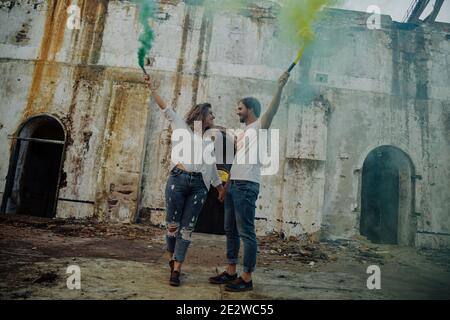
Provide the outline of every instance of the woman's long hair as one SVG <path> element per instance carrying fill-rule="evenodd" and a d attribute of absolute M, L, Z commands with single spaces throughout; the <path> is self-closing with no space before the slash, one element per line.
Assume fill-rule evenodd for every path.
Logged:
<path fill-rule="evenodd" d="M 209 128 L 203 128 L 203 124 L 204 120 L 212 107 L 210 103 L 203 103 L 195 106 L 186 114 L 185 119 L 186 122 L 193 132 L 194 130 L 194 122 L 197 121 L 202 121 L 202 127 L 205 131 Z"/>

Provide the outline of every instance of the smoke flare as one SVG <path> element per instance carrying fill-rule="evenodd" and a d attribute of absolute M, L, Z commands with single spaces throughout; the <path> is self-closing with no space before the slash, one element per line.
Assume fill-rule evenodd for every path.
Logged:
<path fill-rule="evenodd" d="M 284 38 L 290 42 L 294 42 L 298 45 L 299 49 L 298 53 L 293 65 L 297 64 L 301 59 L 306 48 L 314 38 L 315 35 L 313 29 L 314 23 L 318 20 L 319 16 L 318 14 L 323 7 L 334 4 L 337 0 L 283 0 L 281 3 L 281 10 L 278 19 L 278 23 Z"/>
<path fill-rule="evenodd" d="M 154 32 L 149 23 L 149 19 L 154 18 L 155 10 L 155 5 L 154 0 L 133 0 L 138 4 L 139 12 L 139 20 L 143 27 L 143 31 L 139 38 L 141 45 L 138 51 L 138 62 L 140 67 L 144 70 L 144 65 L 145 57 L 151 49 L 153 44 L 154 36 Z"/>

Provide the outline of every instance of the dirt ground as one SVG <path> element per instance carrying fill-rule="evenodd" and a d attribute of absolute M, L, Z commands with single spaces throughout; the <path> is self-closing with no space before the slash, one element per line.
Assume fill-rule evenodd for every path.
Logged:
<path fill-rule="evenodd" d="M 427 250 L 389 245 L 375 245 L 362 238 L 336 242 L 315 242 L 305 239 L 282 239 L 278 233 L 259 238 L 259 250 L 257 270 L 254 275 L 254 290 L 246 293 L 229 293 L 221 286 L 208 284 L 208 277 L 222 271 L 224 263 L 225 241 L 224 236 L 195 233 L 182 272 L 182 285 L 177 288 L 168 286 L 169 268 L 164 253 L 164 230 L 155 227 L 131 224 L 108 224 L 85 221 L 46 219 L 25 216 L 3 215 L 0 219 L 0 299 L 194 299 L 198 300 L 221 299 L 450 299 L 450 251 Z M 381 272 L 381 289 L 368 290 L 367 285 L 369 265 L 378 265 Z M 72 265 L 79 266 L 81 271 L 81 290 L 68 289 L 67 280 L 70 275 L 66 269 Z"/>

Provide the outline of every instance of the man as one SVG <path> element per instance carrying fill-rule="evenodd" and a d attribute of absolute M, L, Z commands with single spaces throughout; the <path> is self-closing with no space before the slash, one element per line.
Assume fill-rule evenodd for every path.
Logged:
<path fill-rule="evenodd" d="M 238 104 L 237 111 L 241 123 L 245 124 L 244 130 L 236 136 L 236 154 L 230 174 L 230 179 L 227 184 L 225 200 L 225 229 L 227 244 L 227 268 L 222 274 L 209 278 L 210 283 L 217 284 L 226 284 L 225 290 L 236 292 L 253 290 L 252 275 L 256 267 L 257 244 L 255 228 L 255 204 L 258 199 L 261 170 L 259 160 L 252 163 L 249 159 L 255 159 L 255 154 L 257 139 L 254 133 L 261 129 L 268 129 L 279 108 L 282 91 L 288 80 L 290 74 L 286 71 L 278 81 L 277 90 L 268 109 L 260 118 L 261 106 L 258 100 L 251 97 L 242 99 Z M 243 271 L 240 277 L 237 276 L 236 267 L 238 261 L 241 238 L 244 246 Z"/>

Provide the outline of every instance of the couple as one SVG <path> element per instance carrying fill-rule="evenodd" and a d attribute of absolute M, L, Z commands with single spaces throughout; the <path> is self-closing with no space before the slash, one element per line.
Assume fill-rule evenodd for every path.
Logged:
<path fill-rule="evenodd" d="M 242 164 L 236 161 L 237 156 L 248 158 L 250 147 L 245 142 L 245 131 L 251 129 L 256 130 L 269 128 L 280 104 L 282 91 L 288 80 L 290 74 L 286 72 L 279 78 L 276 92 L 272 101 L 266 112 L 260 118 L 261 106 L 258 100 L 250 97 L 240 100 L 237 105 L 237 114 L 241 123 L 245 124 L 244 129 L 240 135 L 235 137 L 236 145 L 236 156 L 233 162 L 229 178 L 224 187 L 219 177 L 215 163 L 211 164 L 195 161 L 187 163 L 172 158 L 172 166 L 165 190 L 167 231 L 166 236 L 166 244 L 171 272 L 169 283 L 173 286 L 179 286 L 182 262 L 184 262 L 194 228 L 198 217 L 206 200 L 210 184 L 217 189 L 219 201 L 224 201 L 227 267 L 225 271 L 219 275 L 209 278 L 209 282 L 215 284 L 226 284 L 225 290 L 235 292 L 253 290 L 252 273 L 256 268 L 257 244 L 255 228 L 255 204 L 259 195 L 260 171 L 260 164 Z M 197 105 L 188 112 L 184 120 L 158 95 L 149 76 L 143 77 L 151 91 L 154 101 L 170 121 L 173 129 L 186 129 L 192 137 L 200 134 L 194 127 L 194 122 L 201 122 L 201 135 L 214 126 L 214 117 L 211 104 L 207 103 Z M 244 246 L 243 273 L 238 278 L 236 267 L 238 261 L 241 238 Z M 204 151 L 213 140 L 205 139 L 201 138 Z M 257 142 L 251 140 L 249 144 Z"/>

